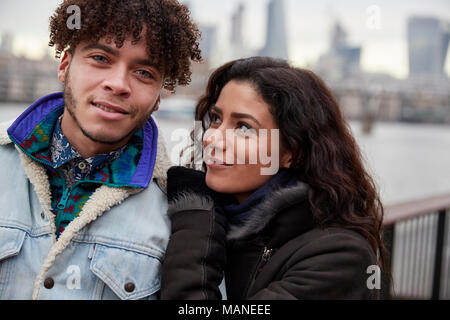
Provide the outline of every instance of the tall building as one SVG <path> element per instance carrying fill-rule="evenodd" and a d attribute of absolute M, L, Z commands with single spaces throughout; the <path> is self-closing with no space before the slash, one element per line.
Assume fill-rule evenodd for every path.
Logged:
<path fill-rule="evenodd" d="M 410 76 L 425 75 L 433 75 L 435 76 L 444 75 L 444 69 L 447 53 L 450 33 L 448 24 L 433 17 L 415 16 L 409 18 L 407 27 L 408 31 L 409 69 Z"/>
<path fill-rule="evenodd" d="M 359 71 L 360 69 L 361 47 L 357 46 L 353 46 L 348 43 L 346 31 L 339 22 L 335 22 L 332 28 L 330 36 L 330 46 L 328 52 L 321 56 L 318 61 L 316 68 L 319 73 L 323 75 L 327 75 L 328 78 L 337 79 L 344 77 Z"/>
<path fill-rule="evenodd" d="M 244 43 L 243 38 L 243 19 L 244 7 L 241 2 L 238 7 L 236 11 L 232 14 L 231 23 L 231 37 L 230 41 L 232 45 L 238 48 L 239 48 L 243 47 Z"/>
<path fill-rule="evenodd" d="M 8 33 L 4 33 L 1 38 L 0 49 L 0 56 L 5 56 L 12 55 L 13 45 L 13 37 L 12 35 Z"/>
<path fill-rule="evenodd" d="M 199 25 L 199 29 L 202 35 L 201 37 L 200 44 L 200 48 L 202 52 L 202 56 L 207 62 L 214 58 L 215 51 L 216 47 L 217 29 L 215 26 L 209 25 Z"/>
<path fill-rule="evenodd" d="M 285 21 L 284 0 L 270 0 L 268 7 L 268 17 L 266 37 L 266 42 L 265 47 L 261 50 L 259 54 L 263 56 L 268 56 L 285 59 L 288 59 L 288 52 L 286 28 Z"/>
<path fill-rule="evenodd" d="M 244 40 L 244 36 L 243 32 L 244 28 L 244 6 L 241 2 L 235 11 L 232 15 L 231 20 L 230 52 L 230 59 L 237 59 L 255 55 L 255 52 L 247 46 Z"/>
<path fill-rule="evenodd" d="M 343 68 L 345 73 L 358 70 L 360 65 L 361 47 L 350 46 L 347 41 L 347 32 L 343 28 L 339 22 L 336 22 L 332 31 L 331 36 L 331 46 L 330 51 L 341 59 Z"/>

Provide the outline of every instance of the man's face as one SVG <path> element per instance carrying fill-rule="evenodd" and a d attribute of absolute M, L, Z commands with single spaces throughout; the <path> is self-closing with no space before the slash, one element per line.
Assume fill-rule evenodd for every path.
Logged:
<path fill-rule="evenodd" d="M 65 86 L 65 99 L 66 107 L 63 119 L 63 129 L 68 128 L 71 132 L 80 131 L 72 136 L 83 136 L 96 143 L 112 145 L 124 142 L 138 129 L 145 124 L 153 111 L 158 107 L 160 91 L 162 87 L 163 77 L 157 67 L 150 62 L 146 49 L 146 43 L 143 36 L 140 42 L 132 44 L 130 40 L 125 41 L 123 47 L 117 48 L 114 43 L 107 44 L 104 38 L 97 43 L 80 43 L 73 54 L 65 54 L 60 64 L 58 76 Z"/>

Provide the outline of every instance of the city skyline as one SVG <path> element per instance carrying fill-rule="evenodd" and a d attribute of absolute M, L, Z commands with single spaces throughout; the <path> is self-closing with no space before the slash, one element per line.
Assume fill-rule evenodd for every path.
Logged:
<path fill-rule="evenodd" d="M 407 17 L 414 15 L 433 16 L 450 23 L 450 1 L 441 0 L 425 1 L 400 1 L 393 3 L 386 0 L 371 1 L 359 0 L 332 2 L 328 0 L 318 0 L 313 3 L 304 1 L 285 0 L 287 39 L 289 47 L 289 58 L 294 65 L 310 67 L 316 63 L 321 55 L 329 49 L 329 40 L 331 29 L 338 20 L 347 31 L 350 45 L 361 46 L 361 67 L 364 71 L 375 72 L 384 72 L 400 78 L 408 77 Z M 194 20 L 201 25 L 213 25 L 217 27 L 217 41 L 219 54 L 216 58 L 220 64 L 230 56 L 228 45 L 231 31 L 231 18 L 240 3 L 244 3 L 243 20 L 243 40 L 251 50 L 257 52 L 263 48 L 265 43 L 268 0 L 249 0 L 245 1 L 231 0 L 226 2 L 215 0 L 188 0 L 180 2 L 189 3 Z M 0 33 L 10 32 L 15 36 L 14 53 L 36 59 L 43 54 L 48 38 L 48 18 L 60 0 L 43 0 L 30 2 L 23 0 L 1 0 L 0 5 Z M 450 75 L 450 59 L 447 58 L 445 66 L 446 75 Z"/>

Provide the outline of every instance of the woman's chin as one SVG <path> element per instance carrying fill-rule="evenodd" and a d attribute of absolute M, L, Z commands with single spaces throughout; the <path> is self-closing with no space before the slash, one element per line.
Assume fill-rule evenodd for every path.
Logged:
<path fill-rule="evenodd" d="M 224 183 L 223 179 L 216 179 L 209 177 L 208 178 L 208 173 L 205 180 L 207 186 L 214 191 L 219 193 L 234 194 L 236 186 L 228 186 L 227 183 Z"/>
<path fill-rule="evenodd" d="M 224 187 L 223 183 L 221 184 L 214 181 L 214 179 L 208 179 L 208 175 L 206 178 L 206 185 L 211 189 L 214 191 L 221 193 L 226 193 L 223 191 L 227 189 Z"/>

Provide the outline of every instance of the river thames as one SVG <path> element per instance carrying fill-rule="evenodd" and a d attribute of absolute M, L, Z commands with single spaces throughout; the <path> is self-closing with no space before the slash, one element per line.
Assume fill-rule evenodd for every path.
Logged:
<path fill-rule="evenodd" d="M 362 134 L 360 123 L 356 122 L 350 122 L 351 128 L 366 160 L 366 166 L 377 182 L 384 204 L 390 204 L 415 199 L 450 193 L 450 126 L 441 126 L 417 124 L 391 123 L 376 123 L 371 134 L 367 135 Z M 169 156 L 173 162 L 177 162 L 180 148 L 183 144 L 180 137 L 183 132 L 187 134 L 194 125 L 193 120 L 173 116 L 169 119 L 165 117 L 159 117 L 156 111 L 155 116 L 161 128 L 162 133 L 167 143 Z M 13 119 L 20 115 L 26 107 L 21 104 L 0 104 L 0 122 Z"/>

